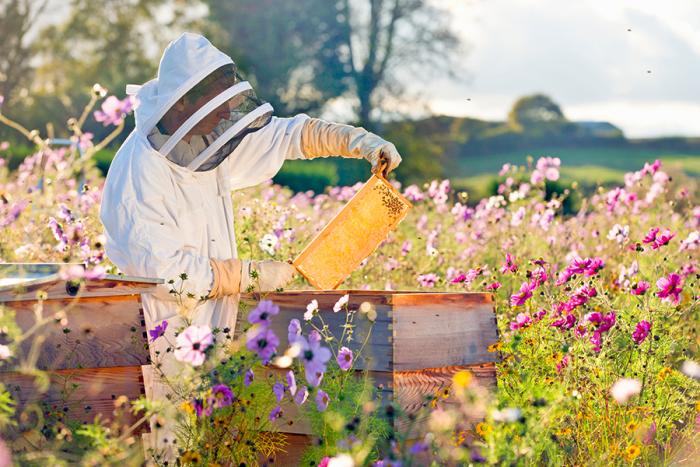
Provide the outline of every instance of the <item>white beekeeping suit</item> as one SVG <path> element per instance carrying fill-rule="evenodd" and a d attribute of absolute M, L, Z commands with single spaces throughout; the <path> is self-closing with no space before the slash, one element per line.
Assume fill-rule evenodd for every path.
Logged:
<path fill-rule="evenodd" d="M 183 288 L 198 297 L 208 297 L 190 316 L 193 324 L 234 329 L 240 292 L 252 287 L 264 291 L 283 286 L 292 278 L 293 267 L 283 262 L 237 260 L 231 191 L 256 185 L 275 176 L 286 159 L 309 159 L 334 155 L 368 159 L 377 170 L 381 158 L 387 162 L 389 171 L 398 165 L 400 158 L 394 146 L 364 129 L 330 123 L 300 115 L 290 118 L 272 117 L 272 107 L 258 99 L 248 83 L 240 78 L 231 58 L 219 51 L 205 38 L 197 34 L 185 33 L 167 46 L 160 63 L 157 78 L 126 91 L 136 94 L 135 127 L 115 156 L 106 178 L 100 215 L 106 237 L 105 250 L 111 261 L 126 274 L 166 279 L 154 294 L 143 294 L 143 305 L 147 329 L 152 329 L 164 320 L 168 321 L 166 337 L 175 343 L 173 333 L 183 322 L 167 281 L 173 278 L 179 286 L 179 274 L 188 274 Z M 150 345 L 152 358 L 164 361 L 166 340 L 159 339 Z M 174 374 L 173 360 L 162 367 L 167 374 Z M 250 270 L 257 270 L 260 279 L 253 281 L 250 277 Z M 152 391 L 153 397 L 163 396 Z"/>

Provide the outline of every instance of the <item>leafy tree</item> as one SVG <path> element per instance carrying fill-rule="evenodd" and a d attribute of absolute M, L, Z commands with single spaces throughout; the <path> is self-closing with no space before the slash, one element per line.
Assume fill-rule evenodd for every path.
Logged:
<path fill-rule="evenodd" d="M 510 126 L 517 131 L 521 131 L 535 127 L 543 124 L 562 123 L 567 121 L 559 105 L 553 101 L 550 97 L 543 94 L 535 94 L 519 98 L 514 104 L 508 116 L 508 121 Z"/>

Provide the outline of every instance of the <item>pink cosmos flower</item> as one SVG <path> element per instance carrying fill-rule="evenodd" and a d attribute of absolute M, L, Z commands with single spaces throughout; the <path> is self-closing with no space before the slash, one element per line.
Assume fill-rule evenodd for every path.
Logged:
<path fill-rule="evenodd" d="M 633 331 L 632 336 L 633 339 L 636 344 L 639 345 L 643 342 L 649 334 L 652 326 L 650 322 L 646 320 L 642 320 L 636 324 L 635 330 Z"/>
<path fill-rule="evenodd" d="M 515 321 L 510 323 L 510 329 L 515 330 L 529 326 L 531 323 L 531 316 L 527 313 L 519 313 L 516 317 Z"/>
<path fill-rule="evenodd" d="M 668 229 L 665 229 L 661 234 L 657 236 L 655 240 L 651 245 L 652 249 L 657 249 L 668 244 L 670 240 L 674 238 L 676 234 L 672 232 Z"/>
<path fill-rule="evenodd" d="M 509 272 L 513 272 L 514 273 L 518 271 L 518 267 L 515 263 L 515 259 L 510 253 L 506 253 L 505 259 L 505 263 L 503 264 L 501 268 L 501 272 L 505 274 Z"/>
<path fill-rule="evenodd" d="M 660 229 L 659 227 L 654 227 L 649 230 L 649 231 L 641 241 L 645 244 L 651 244 L 655 243 L 656 239 L 656 237 Z"/>
<path fill-rule="evenodd" d="M 554 157 L 542 157 L 537 160 L 536 166 L 536 171 L 539 171 L 546 179 L 551 181 L 555 181 L 559 179 L 559 168 L 561 165 L 561 159 Z"/>
<path fill-rule="evenodd" d="M 319 341 L 308 339 L 310 340 L 303 339 L 300 342 L 302 346 L 300 358 L 304 366 L 307 381 L 314 386 L 318 386 L 326 369 L 326 363 L 331 358 L 331 353 L 329 349 L 321 345 Z"/>
<path fill-rule="evenodd" d="M 677 273 L 672 273 L 667 276 L 659 279 L 656 284 L 659 291 L 655 294 L 664 301 L 670 301 L 675 304 L 680 303 L 680 295 L 682 291 L 682 279 Z"/>
<path fill-rule="evenodd" d="M 645 281 L 640 281 L 637 283 L 631 288 L 630 293 L 634 295 L 644 295 L 646 292 L 650 287 L 651 286 L 649 282 Z"/>
<path fill-rule="evenodd" d="M 532 291 L 534 290 L 531 284 L 527 282 L 523 282 L 520 289 L 518 293 L 511 295 L 510 302 L 511 306 L 520 306 L 526 303 L 528 299 L 532 297 Z"/>
<path fill-rule="evenodd" d="M 439 279 L 439 278 L 436 274 L 432 273 L 428 273 L 428 274 L 419 275 L 418 280 L 419 284 L 423 287 L 431 288 L 435 286 L 435 285 Z"/>
<path fill-rule="evenodd" d="M 576 325 L 577 319 L 573 314 L 568 314 L 556 320 L 550 325 L 554 327 L 558 327 L 561 329 L 570 329 Z"/>
<path fill-rule="evenodd" d="M 350 369 L 352 365 L 353 361 L 353 351 L 344 346 L 339 349 L 337 357 L 337 362 L 341 370 L 346 371 Z"/>
<path fill-rule="evenodd" d="M 215 408 L 222 408 L 231 405 L 233 401 L 233 394 L 231 390 L 227 385 L 223 384 L 217 384 L 212 387 L 212 393 L 211 400 L 207 403 Z"/>
<path fill-rule="evenodd" d="M 318 389 L 317 392 L 315 399 L 317 407 L 318 410 L 322 412 L 326 410 L 328 406 L 330 399 L 328 395 L 324 390 Z"/>
<path fill-rule="evenodd" d="M 499 289 L 502 285 L 500 282 L 497 281 L 487 285 L 485 288 L 487 290 L 492 290 L 494 291 Z"/>
<path fill-rule="evenodd" d="M 103 102 L 101 106 L 101 110 L 96 111 L 92 114 L 97 122 L 102 122 L 104 126 L 114 125 L 117 126 L 121 124 L 126 116 L 133 110 L 135 101 L 133 96 L 127 96 L 124 100 L 120 100 L 115 96 L 108 96 Z"/>
<path fill-rule="evenodd" d="M 532 272 L 531 277 L 531 281 L 534 288 L 538 287 L 543 284 L 547 281 L 548 277 L 546 270 L 542 267 L 538 267 Z"/>
<path fill-rule="evenodd" d="M 176 347 L 174 355 L 177 360 L 191 364 L 193 366 L 200 366 L 206 358 L 205 353 L 206 349 L 213 343 L 213 336 L 209 325 L 191 325 L 176 337 Z"/>
<path fill-rule="evenodd" d="M 566 368 L 569 365 L 570 361 L 570 357 L 568 354 L 564 355 L 559 363 L 557 363 L 556 367 L 557 373 L 561 373 L 565 367 Z"/>

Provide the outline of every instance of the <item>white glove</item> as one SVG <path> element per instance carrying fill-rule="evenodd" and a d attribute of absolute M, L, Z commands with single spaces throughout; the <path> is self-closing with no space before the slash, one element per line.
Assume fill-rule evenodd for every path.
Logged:
<path fill-rule="evenodd" d="M 332 155 L 338 155 L 348 158 L 364 158 L 372 164 L 372 173 L 377 173 L 384 161 L 387 166 L 385 171 L 386 175 L 401 163 L 401 157 L 393 144 L 386 141 L 380 137 L 361 128 L 342 124 L 330 123 L 319 119 L 311 118 L 304 125 L 302 129 L 301 142 L 302 151 L 306 159 L 313 159 L 319 157 L 328 157 Z"/>
<path fill-rule="evenodd" d="M 247 292 L 251 291 L 258 292 L 272 292 L 283 287 L 291 281 L 296 273 L 296 268 L 292 265 L 285 262 L 267 260 L 262 261 L 243 261 L 240 286 L 240 292 Z"/>

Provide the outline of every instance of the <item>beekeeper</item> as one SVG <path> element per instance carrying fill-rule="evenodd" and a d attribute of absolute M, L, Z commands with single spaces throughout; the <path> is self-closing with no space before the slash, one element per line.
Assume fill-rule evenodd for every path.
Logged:
<path fill-rule="evenodd" d="M 136 95 L 135 128 L 114 157 L 106 179 L 100 213 L 106 236 L 105 250 L 110 260 L 123 272 L 130 275 L 163 278 L 167 283 L 157 286 L 157 292 L 142 296 L 146 325 L 150 330 L 165 320 L 169 322 L 165 339 L 159 339 L 151 345 L 152 358 L 164 361 L 166 341 L 175 342 L 173 333 L 183 322 L 168 279 L 180 283 L 179 274 L 188 274 L 182 288 L 198 297 L 208 297 L 193 311 L 192 323 L 234 329 L 240 291 L 271 291 L 284 286 L 294 277 L 295 269 L 289 263 L 277 261 L 237 259 L 231 191 L 253 186 L 273 177 L 288 159 L 311 159 L 336 155 L 351 158 L 364 158 L 371 163 L 373 171 L 379 170 L 381 160 L 392 170 L 402 161 L 394 145 L 361 128 L 327 122 L 301 114 L 291 118 L 275 118 L 271 105 L 258 98 L 249 83 L 241 79 L 231 58 L 220 51 L 201 35 L 185 33 L 167 46 L 160 61 L 157 77 L 141 86 L 127 86 L 127 93 Z"/>

